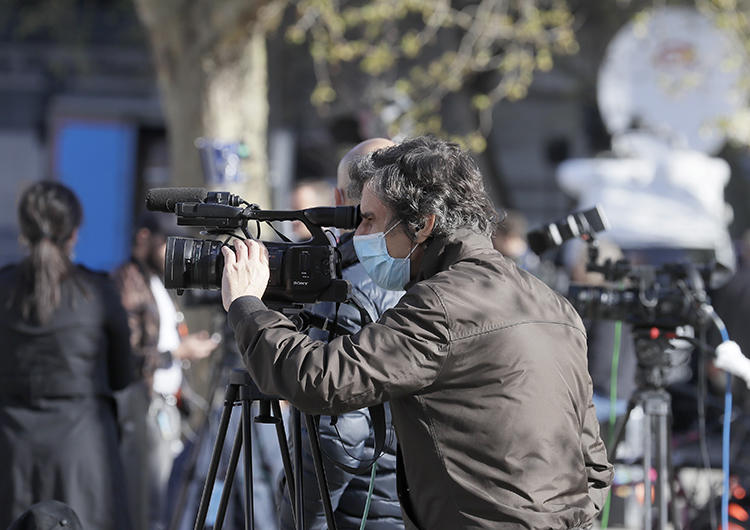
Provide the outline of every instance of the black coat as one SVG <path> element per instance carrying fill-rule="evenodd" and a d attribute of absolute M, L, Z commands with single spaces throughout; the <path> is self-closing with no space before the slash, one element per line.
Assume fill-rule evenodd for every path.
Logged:
<path fill-rule="evenodd" d="M 4 528 L 33 504 L 52 499 L 65 502 L 79 515 L 84 528 L 101 530 L 130 528 L 127 517 L 121 465 L 117 448 L 116 413 L 111 392 L 125 387 L 130 381 L 132 368 L 127 319 L 114 286 L 106 276 L 78 267 L 62 284 L 60 305 L 48 323 L 41 325 L 25 322 L 9 300 L 19 280 L 18 266 L 9 266 L 0 271 L 0 377 L 0 528 Z"/>

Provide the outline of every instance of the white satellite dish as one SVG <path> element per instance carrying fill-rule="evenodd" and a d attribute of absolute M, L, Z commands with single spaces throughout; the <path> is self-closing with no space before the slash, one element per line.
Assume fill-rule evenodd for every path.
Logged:
<path fill-rule="evenodd" d="M 742 69 L 745 63 L 742 47 L 730 34 L 719 29 L 711 19 L 690 8 L 662 7 L 645 13 L 625 25 L 610 43 L 598 77 L 598 104 L 605 126 L 615 138 L 635 128 L 648 131 L 670 146 L 713 154 L 720 150 L 725 140 L 722 123 L 730 119 L 746 102 L 747 94 L 741 87 Z"/>
<path fill-rule="evenodd" d="M 744 107 L 746 95 L 741 88 L 741 78 L 746 65 L 742 49 L 729 35 L 717 28 L 710 19 L 689 8 L 663 7 L 639 16 L 621 29 L 610 43 L 598 77 L 598 103 L 603 120 L 612 137 L 613 157 L 568 160 L 558 166 L 557 179 L 562 189 L 578 199 L 579 210 L 601 204 L 612 225 L 605 235 L 624 248 L 639 248 L 653 246 L 690 249 L 714 249 L 717 261 L 729 269 L 734 268 L 734 257 L 727 227 L 732 210 L 724 201 L 724 189 L 730 177 L 730 169 L 726 161 L 710 156 L 720 150 L 726 138 L 722 124 Z"/>

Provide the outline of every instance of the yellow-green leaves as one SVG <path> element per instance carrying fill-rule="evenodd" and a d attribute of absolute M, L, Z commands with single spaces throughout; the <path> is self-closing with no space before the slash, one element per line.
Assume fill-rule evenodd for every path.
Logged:
<path fill-rule="evenodd" d="M 372 77 L 359 101 L 376 112 L 382 109 L 386 125 L 392 133 L 409 134 L 435 133 L 449 138 L 453 135 L 446 129 L 441 116 L 445 100 L 453 94 L 464 92 L 486 128 L 490 125 L 493 106 L 500 100 L 517 100 L 525 97 L 536 71 L 548 71 L 553 68 L 555 55 L 575 53 L 578 49 L 574 31 L 574 18 L 565 0 L 477 0 L 473 2 L 445 0 L 297 0 L 297 20 L 287 32 L 287 38 L 296 44 L 307 41 L 319 81 L 311 99 L 315 105 L 328 105 L 336 99 L 335 76 L 344 64 L 356 65 L 363 74 Z M 486 143 L 481 130 L 459 136 L 462 144 L 475 151 L 484 150 Z M 482 84 L 474 83 L 481 74 Z"/>

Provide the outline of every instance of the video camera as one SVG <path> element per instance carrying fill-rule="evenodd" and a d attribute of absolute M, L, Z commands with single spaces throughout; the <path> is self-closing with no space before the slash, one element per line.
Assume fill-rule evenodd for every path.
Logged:
<path fill-rule="evenodd" d="M 706 322 L 708 315 L 704 309 L 709 300 L 705 288 L 706 279 L 711 272 L 711 266 L 688 263 L 671 263 L 660 266 L 648 265 L 633 265 L 625 260 L 614 262 L 608 260 L 602 265 L 596 265 L 594 260 L 588 266 L 589 271 L 602 273 L 606 281 L 623 283 L 623 288 L 572 284 L 569 288 L 567 297 L 583 318 L 626 321 L 635 327 L 649 327 L 670 329 L 686 325 L 698 327 Z"/>
<path fill-rule="evenodd" d="M 697 264 L 690 260 L 679 262 L 669 262 L 658 265 L 648 264 L 636 265 L 625 259 L 614 262 L 608 258 L 604 264 L 598 265 L 599 249 L 595 234 L 608 229 L 609 225 L 601 206 L 596 206 L 588 210 L 575 212 L 528 233 L 529 246 L 538 255 L 571 239 L 580 238 L 588 243 L 588 272 L 600 272 L 611 286 L 599 286 L 572 284 L 568 289 L 567 297 L 582 317 L 592 319 L 623 320 L 637 327 L 674 328 L 686 325 L 701 325 L 707 317 L 704 309 L 709 302 L 705 287 L 713 271 L 713 261 L 702 256 L 704 264 Z"/>
<path fill-rule="evenodd" d="M 552 248 L 558 247 L 570 239 L 580 237 L 586 239 L 594 234 L 608 229 L 609 223 L 601 207 L 597 206 L 584 211 L 574 212 L 559 220 L 546 224 L 540 228 L 527 232 L 527 239 L 529 247 L 535 254 L 540 255 Z"/>
<path fill-rule="evenodd" d="M 310 240 L 300 243 L 288 241 L 263 241 L 269 256 L 270 279 L 264 298 L 265 302 L 294 303 L 311 303 L 319 301 L 343 302 L 348 298 L 349 284 L 340 276 L 340 257 L 335 246 L 326 235 L 322 227 L 334 227 L 344 229 L 355 229 L 360 221 L 359 207 L 321 207 L 290 211 L 264 210 L 228 192 L 208 192 L 202 188 L 156 188 L 148 191 L 145 204 L 149 210 L 173 213 L 177 216 L 177 225 L 205 227 L 207 234 L 226 236 L 226 240 L 173 237 L 167 239 L 164 286 L 179 291 L 187 289 L 220 289 L 224 262 L 221 247 L 227 245 L 230 237 L 239 237 L 236 230 L 241 230 L 245 238 L 252 238 L 247 227 L 249 221 L 256 221 L 259 230 L 260 222 L 285 221 L 301 221 L 313 235 Z"/>

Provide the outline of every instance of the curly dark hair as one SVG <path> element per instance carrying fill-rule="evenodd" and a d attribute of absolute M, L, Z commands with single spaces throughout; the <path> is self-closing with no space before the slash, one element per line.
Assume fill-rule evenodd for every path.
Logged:
<path fill-rule="evenodd" d="M 351 183 L 348 192 L 353 197 L 359 198 L 365 185 L 369 184 L 372 190 L 395 214 L 404 225 L 406 233 L 414 240 L 416 231 L 422 228 L 425 216 L 433 213 L 436 217 L 432 235 L 437 237 L 453 235 L 459 228 L 468 228 L 480 233 L 491 236 L 496 223 L 497 215 L 490 199 L 485 190 L 482 176 L 473 158 L 456 144 L 447 142 L 431 136 L 423 136 L 407 140 L 397 145 L 370 153 L 355 161 L 350 168 Z"/>

